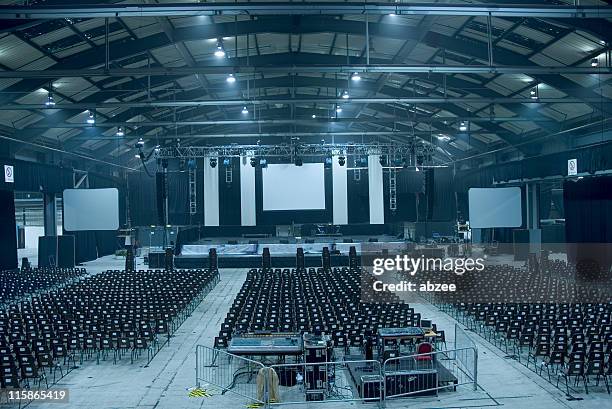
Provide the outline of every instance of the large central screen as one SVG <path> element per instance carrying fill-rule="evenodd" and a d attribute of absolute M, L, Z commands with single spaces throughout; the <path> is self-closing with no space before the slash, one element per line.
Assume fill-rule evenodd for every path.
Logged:
<path fill-rule="evenodd" d="M 296 166 L 293 164 L 270 164 L 265 168 L 262 169 L 263 181 L 263 211 L 286 210 L 318 210 L 325 209 L 325 196 L 324 167 L 323 163 L 305 163 L 301 166 Z"/>
<path fill-rule="evenodd" d="M 114 188 L 108 188 L 106 189 L 66 189 L 63 193 L 64 221 L 64 227 L 66 231 L 104 230 L 117 230 L 119 227 L 119 200 L 118 189 Z"/>
<path fill-rule="evenodd" d="M 473 228 L 515 227 L 522 227 L 521 189 L 518 187 L 510 187 L 508 188 L 471 188 L 468 190 L 470 225 Z"/>

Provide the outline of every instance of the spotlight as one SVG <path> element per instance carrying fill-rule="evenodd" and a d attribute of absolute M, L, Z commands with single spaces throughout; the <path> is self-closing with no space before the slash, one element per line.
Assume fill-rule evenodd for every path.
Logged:
<path fill-rule="evenodd" d="M 183 172 L 185 171 L 186 163 L 185 159 L 183 158 L 182 157 L 179 161 L 179 171 Z"/>
<path fill-rule="evenodd" d="M 591 61 L 591 66 L 593 67 L 597 67 L 599 64 L 598 58 L 592 58 Z"/>
<path fill-rule="evenodd" d="M 359 167 L 367 167 L 367 161 L 368 163 L 367 157 L 362 157 L 364 156 L 357 158 L 356 162 Z"/>
<path fill-rule="evenodd" d="M 311 118 L 314 119 L 316 119 L 316 114 L 312 114 Z"/>
<path fill-rule="evenodd" d="M 215 158 L 210 158 L 210 159 L 209 163 L 211 168 L 215 168 L 217 165 L 217 159 Z"/>
<path fill-rule="evenodd" d="M 348 99 L 350 95 L 349 94 L 348 90 L 345 90 L 342 95 L 343 100 L 344 99 Z"/>
<path fill-rule="evenodd" d="M 379 162 L 381 166 L 385 166 L 387 162 L 387 158 L 383 155 L 380 155 L 379 158 Z"/>
<path fill-rule="evenodd" d="M 160 146 L 161 145 L 156 145 L 154 148 L 154 152 L 157 153 L 159 153 L 161 149 Z"/>
<path fill-rule="evenodd" d="M 358 72 L 354 72 L 351 76 L 351 80 L 356 81 L 360 81 L 361 79 L 361 78 Z"/>
<path fill-rule="evenodd" d="M 194 170 L 192 169 L 196 169 L 197 165 L 196 159 L 194 158 L 190 158 L 187 163 L 188 168 Z"/>
<path fill-rule="evenodd" d="M 241 114 L 248 114 L 249 112 L 246 106 L 244 106 L 241 112 L 243 113 Z"/>
<path fill-rule="evenodd" d="M 342 107 L 340 105 L 336 105 L 335 109 L 336 113 L 341 113 L 342 111 Z"/>
<path fill-rule="evenodd" d="M 236 82 L 236 79 L 233 74 L 230 73 L 227 77 L 225 81 L 229 83 L 232 84 Z"/>
<path fill-rule="evenodd" d="M 537 84 L 536 86 L 531 89 L 530 92 L 530 98 L 533 99 L 538 99 L 539 95 L 538 96 L 539 92 Z"/>
<path fill-rule="evenodd" d="M 467 131 L 468 128 L 466 123 L 465 121 L 461 121 L 460 124 L 459 129 L 462 133 L 463 132 Z"/>
<path fill-rule="evenodd" d="M 225 57 L 225 52 L 222 41 L 218 39 L 216 49 L 214 53 L 215 56 L 220 58 Z"/>
<path fill-rule="evenodd" d="M 296 166 L 301 166 L 303 165 L 303 161 L 301 157 L 297 157 L 297 155 L 294 160 L 295 167 Z"/>
<path fill-rule="evenodd" d="M 51 107 L 55 106 L 55 102 L 52 93 L 49 92 L 47 100 L 45 103 L 45 104 L 47 107 Z"/>
<path fill-rule="evenodd" d="M 346 160 L 345 156 L 339 156 L 338 159 L 338 163 L 340 166 L 344 166 L 346 162 Z"/>
<path fill-rule="evenodd" d="M 256 167 L 257 163 L 257 159 L 255 157 L 251 157 L 250 160 L 250 164 L 252 167 Z"/>
<path fill-rule="evenodd" d="M 138 143 L 137 141 L 137 146 L 141 147 L 144 146 L 145 143 L 144 142 L 143 138 L 139 138 Z"/>
<path fill-rule="evenodd" d="M 122 137 L 126 134 L 125 133 L 122 127 L 118 127 L 116 134 L 116 136 L 121 137 Z"/>
<path fill-rule="evenodd" d="M 94 115 L 92 111 L 88 111 L 88 117 L 86 121 L 89 124 L 93 124 L 95 123 L 95 119 Z"/>
<path fill-rule="evenodd" d="M 223 160 L 223 164 L 225 167 L 229 167 L 231 164 L 231 159 L 229 158 L 224 158 Z"/>
<path fill-rule="evenodd" d="M 135 153 L 135 158 L 140 159 L 141 157 L 139 153 L 137 153 L 136 155 Z"/>
<path fill-rule="evenodd" d="M 267 160 L 265 159 L 260 159 L 259 162 L 261 168 L 266 168 L 267 166 Z"/>

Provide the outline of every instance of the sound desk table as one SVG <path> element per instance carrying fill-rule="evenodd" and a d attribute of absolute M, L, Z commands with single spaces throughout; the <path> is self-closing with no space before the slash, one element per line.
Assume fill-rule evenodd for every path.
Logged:
<path fill-rule="evenodd" d="M 226 352 L 240 356 L 295 356 L 302 355 L 304 351 L 302 335 L 294 333 L 277 333 L 255 334 L 248 333 L 234 336 L 230 342 Z"/>

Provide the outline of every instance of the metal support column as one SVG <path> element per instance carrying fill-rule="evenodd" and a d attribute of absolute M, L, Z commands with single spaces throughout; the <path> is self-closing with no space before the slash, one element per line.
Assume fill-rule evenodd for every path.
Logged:
<path fill-rule="evenodd" d="M 43 196 L 43 202 L 44 206 L 43 213 L 44 219 L 43 217 L 44 232 L 45 236 L 56 236 L 57 234 L 56 206 L 55 193 L 45 193 Z"/>

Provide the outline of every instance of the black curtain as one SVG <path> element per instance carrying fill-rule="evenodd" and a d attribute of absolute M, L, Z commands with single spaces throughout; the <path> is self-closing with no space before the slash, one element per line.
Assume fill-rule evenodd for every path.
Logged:
<path fill-rule="evenodd" d="M 584 260 L 594 261 L 606 270 L 610 267 L 612 256 L 607 244 L 612 243 L 612 177 L 589 177 L 579 180 L 563 182 L 566 240 L 568 244 L 568 257 L 572 262 L 579 263 Z"/>
<path fill-rule="evenodd" d="M 355 173 L 358 170 L 347 170 L 347 192 L 348 220 L 349 224 L 360 223 L 369 223 L 369 194 L 368 171 L 362 168 L 359 172 L 359 180 L 356 180 Z"/>
<path fill-rule="evenodd" d="M 94 260 L 98 257 L 96 237 L 96 232 L 92 231 L 82 231 L 70 232 L 64 231 L 64 235 L 70 235 L 74 236 L 75 246 L 75 261 L 77 264 L 85 262 Z"/>
<path fill-rule="evenodd" d="M 187 171 L 168 171 L 168 212 L 169 224 L 174 225 L 186 225 L 190 224 L 189 204 L 189 176 Z M 202 185 L 203 178 L 200 178 L 198 182 Z"/>
<path fill-rule="evenodd" d="M 129 208 L 130 218 L 133 226 L 143 226 L 158 225 L 156 197 L 155 181 L 155 177 L 150 177 L 143 171 L 139 172 L 128 172 Z"/>
<path fill-rule="evenodd" d="M 6 190 L 0 190 L 0 207 L 3 211 L 0 211 L 0 243 L 2 243 L 2 247 L 0 250 L 0 270 L 8 270 L 17 268 L 18 264 L 17 257 L 17 241 L 15 215 L 14 195 L 12 191 Z"/>
<path fill-rule="evenodd" d="M 449 168 L 436 168 L 431 171 L 433 171 L 433 197 L 429 200 L 433 200 L 433 204 L 431 220 L 438 221 L 448 221 L 455 220 L 457 216 L 455 194 L 453 187 L 453 171 Z"/>

